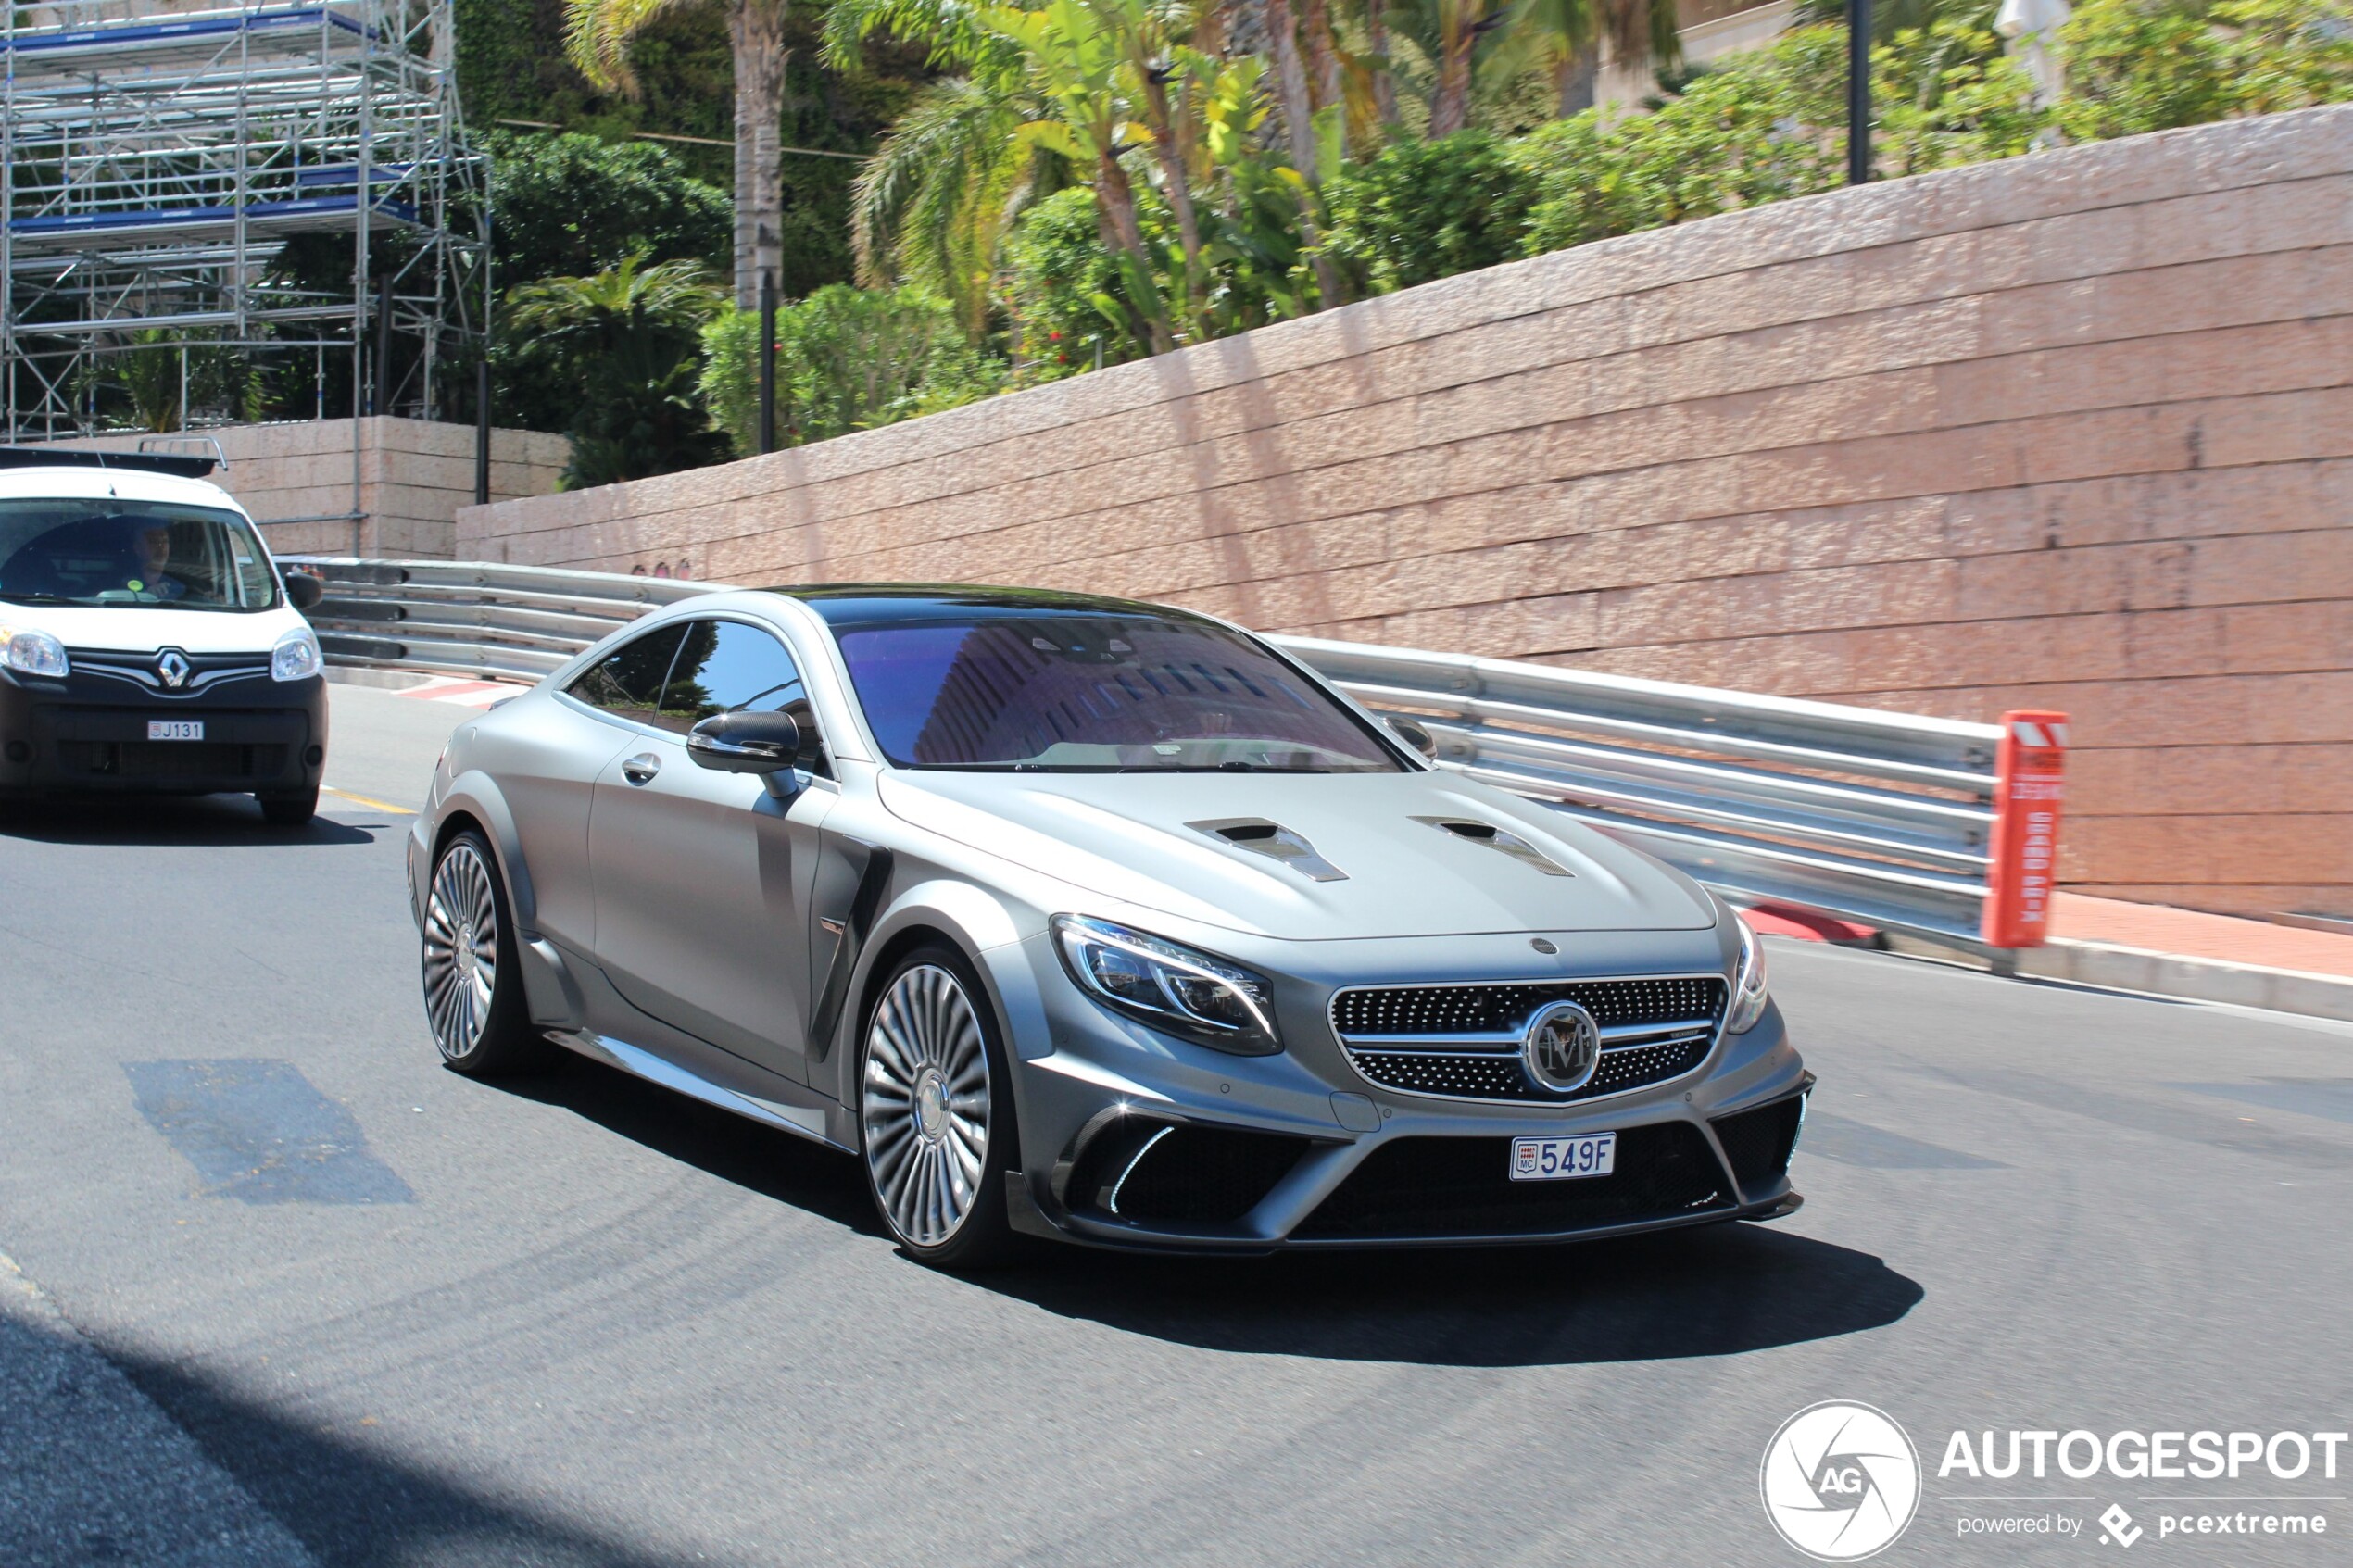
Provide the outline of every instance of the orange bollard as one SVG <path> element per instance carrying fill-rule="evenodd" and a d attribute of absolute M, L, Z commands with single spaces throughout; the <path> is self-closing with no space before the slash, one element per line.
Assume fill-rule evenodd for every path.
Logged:
<path fill-rule="evenodd" d="M 1995 804 L 1987 896 L 1982 913 L 1982 937 L 1990 947 L 2008 949 L 2039 947 L 2047 940 L 2064 788 L 2063 775 L 2069 715 L 2052 711 L 2006 711 L 2000 721 L 2004 733 L 1997 748 Z"/>

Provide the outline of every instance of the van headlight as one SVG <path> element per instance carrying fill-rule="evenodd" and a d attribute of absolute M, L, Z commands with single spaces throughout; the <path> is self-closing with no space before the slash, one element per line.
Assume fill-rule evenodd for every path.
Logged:
<path fill-rule="evenodd" d="M 1746 921 L 1734 912 L 1733 918 L 1739 940 L 1739 955 L 1730 1005 L 1726 1022 L 1727 1033 L 1737 1035 L 1747 1032 L 1758 1022 L 1769 999 L 1766 960 L 1759 937 Z"/>
<path fill-rule="evenodd" d="M 1265 1055 L 1281 1049 L 1273 1018 L 1272 987 L 1265 978 L 1216 957 L 1139 931 L 1088 917 L 1062 913 L 1051 920 L 1055 943 L 1066 968 L 1081 989 L 1124 1014 L 1182 1038 L 1236 1054 Z"/>
<path fill-rule="evenodd" d="M 323 668 L 323 658 L 315 634 L 307 627 L 287 633 L 277 642 L 272 650 L 271 671 L 273 681 L 285 682 L 308 679 L 319 675 Z"/>
<path fill-rule="evenodd" d="M 16 630 L 0 626 L 0 662 L 18 673 L 48 678 L 65 678 L 69 672 L 69 662 L 62 642 L 49 633 L 34 630 Z"/>

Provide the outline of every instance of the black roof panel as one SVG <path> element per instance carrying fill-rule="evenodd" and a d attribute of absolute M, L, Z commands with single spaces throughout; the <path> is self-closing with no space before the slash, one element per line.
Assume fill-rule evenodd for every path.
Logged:
<path fill-rule="evenodd" d="M 934 619 L 943 614 L 1114 614 L 1198 619 L 1191 612 L 1140 601 L 1057 590 L 982 585 L 892 583 L 778 585 L 762 590 L 804 601 L 832 626 L 855 624 L 862 627 Z"/>
<path fill-rule="evenodd" d="M 212 456 L 145 452 L 116 452 L 34 445 L 31 446 L 0 446 L 0 470 L 52 467 L 116 469 L 195 479 L 207 477 L 219 464 Z"/>

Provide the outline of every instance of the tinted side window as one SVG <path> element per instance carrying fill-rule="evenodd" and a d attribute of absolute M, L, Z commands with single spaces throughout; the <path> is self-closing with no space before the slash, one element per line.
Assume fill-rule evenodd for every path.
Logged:
<path fill-rule="evenodd" d="M 745 709 L 789 712 L 800 725 L 805 737 L 799 765 L 812 772 L 827 773 L 816 734 L 814 715 L 795 660 L 779 640 L 769 633 L 743 622 L 713 620 L 690 622 L 682 650 L 671 670 L 658 714 L 649 721 L 680 734 L 711 715 Z"/>
<path fill-rule="evenodd" d="M 630 641 L 575 679 L 567 691 L 577 699 L 621 717 L 646 723 L 658 722 L 656 711 L 663 680 L 672 664 L 686 628 L 675 623 Z"/>

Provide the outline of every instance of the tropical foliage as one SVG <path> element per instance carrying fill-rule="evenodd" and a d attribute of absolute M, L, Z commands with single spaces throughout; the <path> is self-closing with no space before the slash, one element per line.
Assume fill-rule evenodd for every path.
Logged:
<path fill-rule="evenodd" d="M 698 466 L 725 456 L 725 441 L 711 431 L 698 390 L 702 330 L 725 306 L 701 265 L 685 260 L 648 263 L 641 253 L 593 275 L 547 279 L 518 286 L 507 296 L 506 316 L 525 367 L 573 387 L 573 415 L 563 427 L 573 444 L 566 487 L 578 488 Z"/>
<path fill-rule="evenodd" d="M 596 272 L 638 253 L 654 261 L 694 260 L 716 270 L 729 265 L 733 221 L 732 203 L 724 191 L 694 176 L 670 149 L 644 142 L 610 142 L 585 134 L 529 135 L 493 132 L 481 138 L 492 167 L 489 183 L 496 275 L 510 283 Z"/>
<path fill-rule="evenodd" d="M 2056 114 L 2058 126 L 2071 139 L 2093 140 L 2353 98 L 2353 6 L 2336 0 L 2084 0 L 2062 33 L 2070 90 Z"/>
<path fill-rule="evenodd" d="M 778 312 L 775 365 L 775 416 L 778 445 L 801 445 L 943 409 L 991 395 L 1003 385 L 1003 363 L 970 346 L 946 302 L 916 290 L 870 291 L 836 283 Z M 703 330 L 704 364 L 698 388 L 715 423 L 727 432 L 737 456 L 759 450 L 759 313 L 730 310 L 713 319 Z"/>
<path fill-rule="evenodd" d="M 835 0 L 786 15 L 778 0 L 732 0 L 726 16 L 801 30 L 823 46 L 791 68 L 822 74 L 825 91 L 898 106 L 887 132 L 842 197 L 841 257 L 859 287 L 808 271 L 790 279 L 777 330 L 779 440 L 817 440 L 1515 258 L 1826 190 L 1843 179 L 1845 41 L 1838 0 L 1802 0 L 1798 25 L 1769 46 L 1699 68 L 1677 60 L 1671 0 Z M 1899 176 L 2065 143 L 2353 98 L 2353 0 L 2082 0 L 2059 41 L 2067 90 L 2045 103 L 1994 32 L 1994 0 L 1881 0 L 1872 67 L 1877 172 Z M 758 324 L 742 287 L 745 204 L 735 204 L 737 309 L 650 286 L 665 265 L 716 261 L 717 193 L 681 187 L 654 160 L 520 140 L 501 149 L 501 257 L 565 275 L 518 295 L 503 354 L 555 389 L 612 372 L 573 344 L 623 341 L 641 392 L 623 399 L 651 456 L 618 456 L 635 437 L 591 430 L 580 474 L 686 461 L 692 420 L 706 417 L 737 453 L 756 446 Z M 567 7 L 575 58 L 620 93 L 634 67 L 666 58 L 665 31 L 714 12 L 681 0 L 530 0 Z M 1647 59 L 1659 69 L 1660 94 L 1640 109 L 1590 107 L 1598 62 Z M 818 232 L 834 209 L 787 207 L 781 220 Z M 554 332 L 559 295 L 577 330 Z M 670 303 L 621 305 L 633 288 Z M 754 113 L 737 81 L 736 124 Z"/>
<path fill-rule="evenodd" d="M 781 122 L 787 53 L 784 25 L 786 0 L 725 0 L 735 101 L 733 284 L 738 308 L 755 304 L 761 278 L 776 279 L 783 264 L 782 150 Z M 595 85 L 633 96 L 643 91 L 628 53 L 632 41 L 668 13 L 702 4 L 705 0 L 566 0 L 566 53 L 574 66 Z"/>
<path fill-rule="evenodd" d="M 184 430 L 194 409 L 208 409 L 249 420 L 262 417 L 267 389 L 262 374 L 245 355 L 209 341 L 185 343 L 169 331 L 147 329 L 128 333 L 127 346 L 99 360 L 94 385 L 86 389 L 113 403 L 118 397 L 131 427 L 146 433 L 162 433 Z"/>

